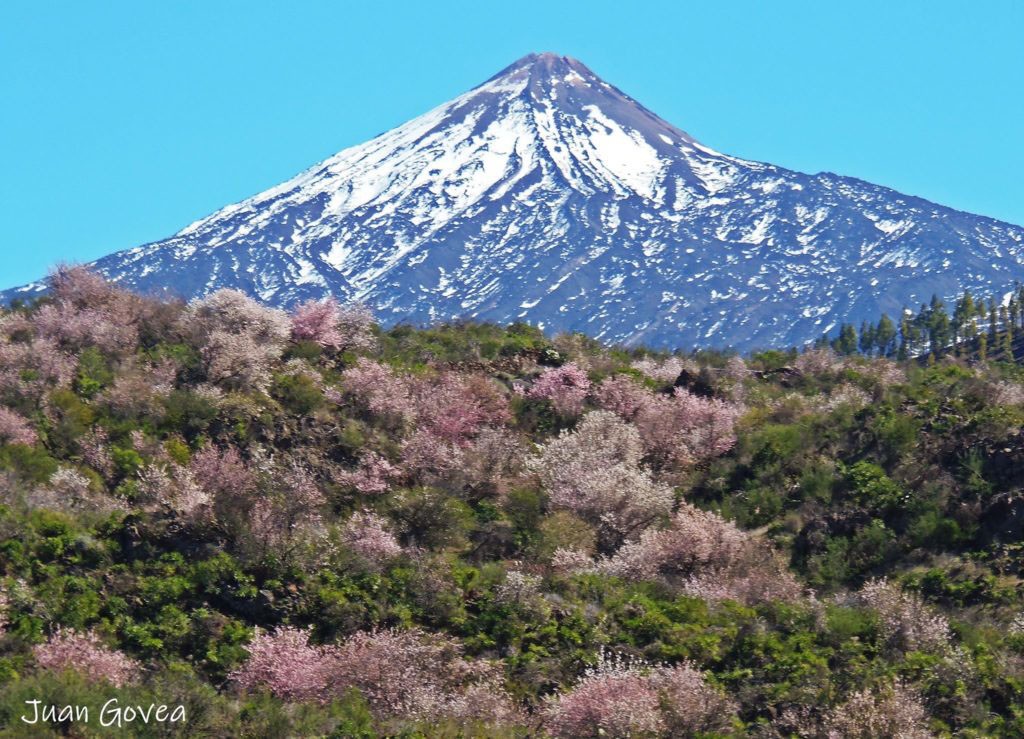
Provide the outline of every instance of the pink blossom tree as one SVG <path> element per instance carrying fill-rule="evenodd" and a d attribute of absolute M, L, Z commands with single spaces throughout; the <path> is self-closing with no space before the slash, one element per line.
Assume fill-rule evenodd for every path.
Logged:
<path fill-rule="evenodd" d="M 590 382 L 585 371 L 575 364 L 570 362 L 558 367 L 545 370 L 534 382 L 526 394 L 530 397 L 549 401 L 556 412 L 566 416 L 574 416 L 582 413 L 584 401 L 590 389 Z"/>
<path fill-rule="evenodd" d="M 670 736 L 692 736 L 698 734 L 719 734 L 728 731 L 738 708 L 724 693 L 708 684 L 705 675 L 690 663 L 684 662 L 670 667 L 658 667 L 650 673 L 650 681 L 660 695 L 663 717 Z"/>
<path fill-rule="evenodd" d="M 417 428 L 401 443 L 402 467 L 409 473 L 411 478 L 418 481 L 439 484 L 461 468 L 463 455 L 462 446 L 437 435 L 430 428 Z"/>
<path fill-rule="evenodd" d="M 222 289 L 190 304 L 183 317 L 184 328 L 194 339 L 202 353 L 206 372 L 211 382 L 233 389 L 265 389 L 270 382 L 270 364 L 281 357 L 285 343 L 290 335 L 290 322 L 286 313 L 262 306 L 241 292 L 230 289 Z"/>
<path fill-rule="evenodd" d="M 715 398 L 704 398 L 693 394 L 682 388 L 675 388 L 671 395 L 652 393 L 626 376 L 615 376 L 602 382 L 594 392 L 595 401 L 600 406 L 635 424 L 643 441 L 646 457 L 660 470 L 683 470 L 698 462 L 721 455 L 729 451 L 736 443 L 735 426 L 743 411 L 742 406 Z"/>
<path fill-rule="evenodd" d="M 660 580 L 689 595 L 711 601 L 732 600 L 747 604 L 776 600 L 794 600 L 802 597 L 803 589 L 785 566 L 770 544 L 739 529 L 713 512 L 705 512 L 683 502 L 666 528 L 649 528 L 635 541 L 628 542 L 612 555 L 596 562 L 585 562 L 568 552 L 562 554 L 561 569 L 565 571 L 598 571 L 633 580 Z"/>
<path fill-rule="evenodd" d="M 163 507 L 186 517 L 200 516 L 211 501 L 211 497 L 196 481 L 189 468 L 174 464 L 162 465 L 153 463 L 140 471 L 138 483 L 140 499 L 150 505 Z"/>
<path fill-rule="evenodd" d="M 119 651 L 107 648 L 93 632 L 81 633 L 71 630 L 60 629 L 52 635 L 46 643 L 35 646 L 33 652 L 36 663 L 40 668 L 51 671 L 75 670 L 92 679 L 103 680 L 117 687 L 121 687 L 135 679 L 141 671 L 140 665 Z"/>
<path fill-rule="evenodd" d="M 64 389 L 70 387 L 75 375 L 77 361 L 74 356 L 62 350 L 52 338 L 32 338 L 26 341 L 10 342 L 0 341 L 0 397 L 41 404 L 49 389 Z"/>
<path fill-rule="evenodd" d="M 235 447 L 228 447 L 223 450 L 208 444 L 193 455 L 189 464 L 190 470 L 197 483 L 213 497 L 240 500 L 251 497 L 257 486 L 257 477 L 254 471 L 243 459 Z"/>
<path fill-rule="evenodd" d="M 581 680 L 569 690 L 548 699 L 544 714 L 544 728 L 555 737 L 610 736 L 689 736 L 699 733 L 717 733 L 728 729 L 736 707 L 719 691 L 708 685 L 703 674 L 687 662 L 671 667 L 650 664 L 602 652 L 597 665 L 586 670 Z"/>
<path fill-rule="evenodd" d="M 17 413 L 0 405 L 0 445 L 7 444 L 21 444 L 27 446 L 32 446 L 37 443 L 38 437 L 28 420 Z"/>
<path fill-rule="evenodd" d="M 901 739 L 928 739 L 934 736 L 928 729 L 928 715 L 918 695 L 898 679 L 887 685 L 856 692 L 844 703 L 832 710 L 826 721 L 826 731 L 829 739 L 874 739 L 878 737 L 897 737 Z"/>
<path fill-rule="evenodd" d="M 293 341 L 299 342 L 306 341 L 314 343 L 323 348 L 337 349 L 341 346 L 344 340 L 338 324 L 338 312 L 339 306 L 335 298 L 331 297 L 324 300 L 311 300 L 298 305 L 294 310 L 291 316 L 291 337 Z"/>
<path fill-rule="evenodd" d="M 393 482 L 401 477 L 401 470 L 382 456 L 372 451 L 363 451 L 360 455 L 358 465 L 355 470 L 340 470 L 334 473 L 335 482 L 344 487 L 351 487 L 359 493 L 366 495 L 381 495 L 390 489 Z"/>
<path fill-rule="evenodd" d="M 400 426 L 412 423 L 416 416 L 417 410 L 410 381 L 405 377 L 396 373 L 390 366 L 360 356 L 355 365 L 342 372 L 342 384 L 345 391 L 355 400 L 357 405 L 372 415 L 384 418 Z"/>
<path fill-rule="evenodd" d="M 388 630 L 356 633 L 342 644 L 338 650 L 339 682 L 359 689 L 377 716 L 384 718 L 399 717 L 421 719 L 443 716 L 450 699 L 468 682 L 472 682 L 473 666 L 462 659 L 460 647 L 454 640 L 414 630 Z"/>
<path fill-rule="evenodd" d="M 631 367 L 659 383 L 674 383 L 684 369 L 695 374 L 699 372 L 699 368 L 694 360 L 686 359 L 675 356 L 671 356 L 663 359 L 644 358 L 633 362 Z"/>
<path fill-rule="evenodd" d="M 294 341 L 307 341 L 315 343 L 324 348 L 338 351 L 371 349 L 375 343 L 372 333 L 373 317 L 371 312 L 364 306 L 358 304 L 342 306 L 332 297 L 320 301 L 310 300 L 296 307 L 291 317 L 291 336 Z"/>
<path fill-rule="evenodd" d="M 47 282 L 54 300 L 66 302 L 77 307 L 100 306 L 126 298 L 127 294 L 116 287 L 99 274 L 81 265 L 58 265 L 48 277 Z"/>
<path fill-rule="evenodd" d="M 460 645 L 450 638 L 427 634 L 419 629 L 358 632 L 339 645 L 318 647 L 309 644 L 307 632 L 286 628 L 271 634 L 258 634 L 248 648 L 251 658 L 229 676 L 243 690 L 267 689 L 283 699 L 327 701 L 339 697 L 352 688 L 360 690 L 377 719 L 437 720 L 446 718 L 500 721 L 517 717 L 519 713 L 503 688 L 494 669 L 488 663 L 467 661 L 462 657 Z"/>
<path fill-rule="evenodd" d="M 87 347 L 96 347 L 108 354 L 123 354 L 133 349 L 138 344 L 138 331 L 133 311 L 113 311 L 92 307 L 78 307 L 64 300 L 40 307 L 32 318 L 37 337 L 51 339 L 68 352 L 77 352 Z"/>
<path fill-rule="evenodd" d="M 948 652 L 951 646 L 951 629 L 947 619 L 929 606 L 916 594 L 903 591 L 896 585 L 883 578 L 869 580 L 856 595 L 856 602 L 876 611 L 880 619 L 882 633 L 891 647 L 904 651 L 927 651 L 940 654 Z"/>
<path fill-rule="evenodd" d="M 163 412 L 163 402 L 171 393 L 175 386 L 177 367 L 171 362 L 166 361 L 152 364 L 129 362 L 123 363 L 113 383 L 97 397 L 97 402 L 107 407 L 116 415 L 122 418 L 158 418 Z"/>
<path fill-rule="evenodd" d="M 600 408 L 613 412 L 624 420 L 632 422 L 655 401 L 652 393 L 629 376 L 620 374 L 605 378 L 594 390 L 594 400 Z"/>
<path fill-rule="evenodd" d="M 471 483 L 470 478 L 481 455 L 500 454 L 496 436 L 485 432 L 499 430 L 511 417 L 506 397 L 490 379 L 469 377 L 460 373 L 446 372 L 437 377 L 417 379 L 412 385 L 415 410 L 415 430 L 403 444 L 403 465 L 412 477 L 422 483 L 457 488 Z"/>
<path fill-rule="evenodd" d="M 428 429 L 435 436 L 450 443 L 464 444 L 484 426 L 502 425 L 511 418 L 505 398 L 498 391 L 494 384 L 483 378 L 468 378 L 460 374 L 448 372 L 438 378 L 420 382 L 416 388 L 417 414 L 418 423 Z"/>
<path fill-rule="evenodd" d="M 704 568 L 722 568 L 732 563 L 742 556 L 749 545 L 748 537 L 733 524 L 713 513 L 703 511 L 683 502 L 667 528 L 645 530 L 637 541 L 627 543 L 611 557 L 601 562 L 601 569 L 607 573 L 632 579 L 650 579 L 658 576 L 687 575 Z"/>
<path fill-rule="evenodd" d="M 709 399 L 694 395 L 682 388 L 676 388 L 671 396 L 656 395 L 636 413 L 635 420 L 649 457 L 660 468 L 682 470 L 697 462 L 718 456 L 730 450 L 736 443 L 735 424 L 742 412 L 741 407 L 719 399 Z"/>
<path fill-rule="evenodd" d="M 844 359 L 830 349 L 814 349 L 801 353 L 794 361 L 793 366 L 799 372 L 806 375 L 819 375 L 839 372 L 845 365 Z"/>
<path fill-rule="evenodd" d="M 109 480 L 115 473 L 114 463 L 110 450 L 110 442 L 108 434 L 102 427 L 95 427 L 88 432 L 78 440 L 78 445 L 83 461 L 103 476 Z"/>
<path fill-rule="evenodd" d="M 552 507 L 570 511 L 597 527 L 604 546 L 614 546 L 637 535 L 644 527 L 670 512 L 674 499 L 673 490 L 652 480 L 647 470 L 640 465 L 643 452 L 642 442 L 636 429 L 608 411 L 594 411 L 585 415 L 575 430 L 563 432 L 560 436 L 541 447 L 540 454 L 530 461 L 530 466 L 538 476 L 540 484 L 548 493 Z"/>
<path fill-rule="evenodd" d="M 301 559 L 311 566 L 322 560 L 326 554 L 322 511 L 327 501 L 310 469 L 297 462 L 277 465 L 267 463 L 266 474 L 261 474 L 258 490 L 247 510 L 244 525 L 247 531 L 239 532 L 235 543 L 248 558 L 257 561 L 275 560 L 288 564 Z"/>
<path fill-rule="evenodd" d="M 340 536 L 342 544 L 372 570 L 378 570 L 403 552 L 402 548 L 390 530 L 385 519 L 373 513 L 358 510 L 341 526 Z"/>
<path fill-rule="evenodd" d="M 258 630 L 246 648 L 249 656 L 244 664 L 229 674 L 229 679 L 243 690 L 253 691 L 265 688 L 281 699 L 294 701 L 326 701 L 329 696 L 329 675 L 337 656 L 337 647 L 316 646 L 309 643 L 309 632 L 290 627 L 282 627 L 273 632 Z"/>
<path fill-rule="evenodd" d="M 112 511 L 119 504 L 118 500 L 93 489 L 89 478 L 74 468 L 61 466 L 53 473 L 46 485 L 34 488 L 31 492 L 27 500 L 32 507 L 48 508 L 54 510 L 72 511 L 76 512 L 86 510 L 105 513 Z"/>
<path fill-rule="evenodd" d="M 525 451 L 517 435 L 503 427 L 483 428 L 461 452 L 454 480 L 457 489 L 473 499 L 503 495 L 518 479 L 524 465 Z"/>
<path fill-rule="evenodd" d="M 637 670 L 605 668 L 587 672 L 581 681 L 569 691 L 560 694 L 547 704 L 544 716 L 544 726 L 552 736 L 573 739 L 577 737 L 598 736 L 626 737 L 631 736 L 663 736 L 666 728 L 660 708 L 658 692 L 647 677 Z"/>
<path fill-rule="evenodd" d="M 142 300 L 131 293 L 105 281 L 101 276 L 83 267 L 59 266 L 48 278 L 52 302 L 38 308 L 28 319 L 36 338 L 50 340 L 72 354 L 92 345 L 110 354 L 124 354 L 134 349 L 139 339 L 138 325 L 141 314 Z"/>

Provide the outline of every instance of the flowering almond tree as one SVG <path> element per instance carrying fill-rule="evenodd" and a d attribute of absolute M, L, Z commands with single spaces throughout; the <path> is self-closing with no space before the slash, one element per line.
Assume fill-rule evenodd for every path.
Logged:
<path fill-rule="evenodd" d="M 448 718 L 510 722 L 520 717 L 494 671 L 487 663 L 465 661 L 457 643 L 452 639 L 427 634 L 419 629 L 357 632 L 339 645 L 317 646 L 309 644 L 309 633 L 292 628 L 283 628 L 271 634 L 259 633 L 248 646 L 250 658 L 228 677 L 244 691 L 264 688 L 287 700 L 310 700 L 324 702 L 341 697 L 352 688 L 358 689 L 379 719 L 397 718 L 435 720 Z"/>
<path fill-rule="evenodd" d="M 549 401 L 557 413 L 567 416 L 575 416 L 582 412 L 584 401 L 590 389 L 590 382 L 585 371 L 575 364 L 570 362 L 558 367 L 545 370 L 534 382 L 527 392 L 528 396 Z"/>
<path fill-rule="evenodd" d="M 20 444 L 28 446 L 34 445 L 38 440 L 37 434 L 26 419 L 6 407 L 0 406 L 0 444 Z"/>
<path fill-rule="evenodd" d="M 356 511 L 341 527 L 341 541 L 346 547 L 371 569 L 378 570 L 403 552 L 402 547 L 391 532 L 385 519 L 375 514 L 364 511 Z"/>
<path fill-rule="evenodd" d="M 82 633 L 72 630 L 59 629 L 43 644 L 37 645 L 33 651 L 36 663 L 42 669 L 58 672 L 68 670 L 78 671 L 91 679 L 106 681 L 119 688 L 139 676 L 141 668 L 139 664 L 119 651 L 107 648 L 93 632 Z"/>
<path fill-rule="evenodd" d="M 342 306 L 332 297 L 319 301 L 311 300 L 297 306 L 291 316 L 291 337 L 295 342 L 308 341 L 316 344 L 323 348 L 338 351 L 354 350 L 363 351 L 371 349 L 375 344 L 372 332 L 373 320 L 372 312 L 360 304 Z"/>
<path fill-rule="evenodd" d="M 898 679 L 891 683 L 875 689 L 868 689 L 856 692 L 846 701 L 831 712 L 826 722 L 826 734 L 829 739 L 873 739 L 877 737 L 892 737 L 896 739 L 928 739 L 934 736 L 927 728 L 927 714 L 919 696 Z"/>
<path fill-rule="evenodd" d="M 951 648 L 951 632 L 948 620 L 929 606 L 916 594 L 903 591 L 896 585 L 883 578 L 869 580 L 856 595 L 856 600 L 875 611 L 880 618 L 882 631 L 889 645 L 903 651 L 926 651 L 942 654 Z"/>
<path fill-rule="evenodd" d="M 599 406 L 615 413 L 636 426 L 642 440 L 646 457 L 659 469 L 682 471 L 699 462 L 719 456 L 729 451 L 736 444 L 735 425 L 743 411 L 742 406 L 715 398 L 704 398 L 693 394 L 682 388 L 675 388 L 671 394 L 653 393 L 625 376 L 617 376 L 604 380 L 594 392 L 595 400 Z"/>
<path fill-rule="evenodd" d="M 585 415 L 575 430 L 565 432 L 542 447 L 538 456 L 529 462 L 549 496 L 552 507 L 571 511 L 598 528 L 605 546 L 614 546 L 634 536 L 656 519 L 670 512 L 674 498 L 671 488 L 654 481 L 640 463 L 643 452 L 640 436 L 635 428 L 608 411 L 594 411 Z"/>
<path fill-rule="evenodd" d="M 336 654 L 336 648 L 310 645 L 308 632 L 291 627 L 282 627 L 273 632 L 258 631 L 246 647 L 249 656 L 244 665 L 231 673 L 228 677 L 242 689 L 250 691 L 265 688 L 283 699 L 299 701 L 308 700 L 324 701 L 329 697 L 329 671 Z"/>
<path fill-rule="evenodd" d="M 700 732 L 718 732 L 729 728 L 736 707 L 720 692 L 707 684 L 701 672 L 685 662 L 669 668 L 602 652 L 597 665 L 587 669 L 578 683 L 568 690 L 548 699 L 544 714 L 544 727 L 555 737 L 628 736 L 691 736 Z"/>
<path fill-rule="evenodd" d="M 284 346 L 290 335 L 290 322 L 286 313 L 263 306 L 237 290 L 222 289 L 190 304 L 184 318 L 183 328 L 193 336 L 202 354 L 209 380 L 226 388 L 250 388 L 265 389 L 270 381 L 270 364 L 281 356 Z"/>

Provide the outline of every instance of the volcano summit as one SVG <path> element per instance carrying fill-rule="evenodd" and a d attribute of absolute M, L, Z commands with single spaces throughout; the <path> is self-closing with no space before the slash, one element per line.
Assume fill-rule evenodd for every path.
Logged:
<path fill-rule="evenodd" d="M 663 120 L 571 58 L 543 54 L 526 56 L 471 91 L 363 144 L 342 151 L 284 183 L 194 223 L 168 239 L 110 255 L 92 265 L 113 280 L 142 292 L 194 297 L 231 286 L 279 307 L 327 294 L 368 303 L 384 324 L 468 318 L 501 322 L 528 321 L 550 331 L 577 330 L 603 340 L 676 348 L 730 345 L 741 349 L 802 344 L 839 325 L 915 307 L 935 293 L 948 299 L 967 289 L 982 292 L 1002 289 L 1024 275 L 1024 228 L 943 207 L 856 179 L 825 173 L 808 175 L 715 152 Z M 2 294 L 8 300 L 44 289 L 37 283 Z"/>

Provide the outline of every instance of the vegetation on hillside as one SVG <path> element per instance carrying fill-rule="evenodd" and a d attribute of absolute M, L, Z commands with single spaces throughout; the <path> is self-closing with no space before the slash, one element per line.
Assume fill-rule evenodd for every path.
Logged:
<path fill-rule="evenodd" d="M 59 705 L 184 705 L 187 722 L 114 726 L 50 721 L 50 736 L 673 736 L 845 737 L 1018 736 L 1024 733 L 1024 496 L 1024 374 L 1017 365 L 940 356 L 926 363 L 816 350 L 763 352 L 746 358 L 711 352 L 685 356 L 606 348 L 580 335 L 548 338 L 530 326 L 453 325 L 380 330 L 363 308 L 308 302 L 288 316 L 226 289 L 189 305 L 140 299 L 78 268 L 55 272 L 48 298 L 0 314 L 0 725 L 8 736 L 44 736 L 46 729 L 20 723 L 28 699 Z"/>

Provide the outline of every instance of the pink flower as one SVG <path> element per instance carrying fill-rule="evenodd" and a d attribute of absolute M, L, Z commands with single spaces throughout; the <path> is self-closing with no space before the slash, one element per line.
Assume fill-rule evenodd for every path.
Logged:
<path fill-rule="evenodd" d="M 548 400 L 559 414 L 569 416 L 577 415 L 583 411 L 583 403 L 590 389 L 590 382 L 585 372 L 575 364 L 570 362 L 559 367 L 545 370 L 534 382 L 527 393 L 529 397 Z"/>
<path fill-rule="evenodd" d="M 363 511 L 357 511 L 346 521 L 341 530 L 341 541 L 349 550 L 375 569 L 379 568 L 402 553 L 402 547 L 388 529 L 386 520 L 378 515 Z"/>
<path fill-rule="evenodd" d="M 846 702 L 831 711 L 826 721 L 827 736 L 831 739 L 846 739 L 856 737 L 898 737 L 902 739 L 928 739 L 934 735 L 928 730 L 928 715 L 918 695 L 897 679 L 889 684 L 873 690 L 869 689 L 854 693 Z"/>
<path fill-rule="evenodd" d="M 263 306 L 237 290 L 222 289 L 190 304 L 182 319 L 183 326 L 200 348 L 209 380 L 214 383 L 237 389 L 265 389 L 270 380 L 270 365 L 281 356 L 286 341 L 290 334 L 290 322 L 286 313 Z"/>
<path fill-rule="evenodd" d="M 695 361 L 689 359 L 685 360 L 675 356 L 671 356 L 661 360 L 647 358 L 634 361 L 632 367 L 652 379 L 664 383 L 674 383 L 684 369 L 695 374 L 700 371 Z"/>
<path fill-rule="evenodd" d="M 660 469 L 683 470 L 697 462 L 719 456 L 729 451 L 736 443 L 735 426 L 743 410 L 741 406 L 721 400 L 704 398 L 692 394 L 682 388 L 675 388 L 672 395 L 652 393 L 623 375 L 604 380 L 595 393 L 595 401 L 601 406 L 634 423 L 642 438 L 646 455 Z"/>
<path fill-rule="evenodd" d="M 245 463 L 235 448 L 231 446 L 222 452 L 213 446 L 206 446 L 192 457 L 189 468 L 197 483 L 210 494 L 221 499 L 240 501 L 251 496 L 256 486 L 256 478 L 249 465 Z"/>
<path fill-rule="evenodd" d="M 627 671 L 612 672 L 599 672 L 588 675 L 570 691 L 560 695 L 548 704 L 545 716 L 545 727 L 553 736 L 571 738 L 598 735 L 617 737 L 640 735 L 662 735 L 666 729 L 660 709 L 658 692 L 646 677 L 638 673 Z"/>
<path fill-rule="evenodd" d="M 616 375 L 603 380 L 596 388 L 594 394 L 595 401 L 599 407 L 613 412 L 625 420 L 632 421 L 646 408 L 653 402 L 653 394 L 627 375 Z"/>
<path fill-rule="evenodd" d="M 455 373 L 446 373 L 436 380 L 421 381 L 416 389 L 417 407 L 417 416 L 419 423 L 440 439 L 453 443 L 462 444 L 472 437 L 485 425 L 500 425 L 511 419 L 506 400 L 486 378 L 471 377 L 467 378 Z"/>
<path fill-rule="evenodd" d="M 703 511 L 683 502 L 667 528 L 659 529 L 651 528 L 642 533 L 637 541 L 627 542 L 611 556 L 596 563 L 596 570 L 633 580 L 657 579 L 674 586 L 684 593 L 710 601 L 733 600 L 744 603 L 754 603 L 770 600 L 799 598 L 802 591 L 798 583 L 779 560 L 769 544 L 750 535 L 714 513 Z"/>
<path fill-rule="evenodd" d="M 21 444 L 27 446 L 31 446 L 37 443 L 38 438 L 36 433 L 27 420 L 15 412 L 0 405 L 0 444 Z"/>
<path fill-rule="evenodd" d="M 389 366 L 360 356 L 355 365 L 342 372 L 342 383 L 345 390 L 366 410 L 373 415 L 385 417 L 400 424 L 410 423 L 416 417 L 416 406 L 412 396 L 412 388 L 408 378 L 396 374 Z"/>
<path fill-rule="evenodd" d="M 948 620 L 942 615 L 931 608 L 916 594 L 906 592 L 884 578 L 869 580 L 856 595 L 856 601 L 876 611 L 880 619 L 882 633 L 892 646 L 903 651 L 928 651 L 940 653 L 948 651 L 951 645 L 951 632 Z"/>
<path fill-rule="evenodd" d="M 544 726 L 554 737 L 605 736 L 622 737 L 640 735 L 689 736 L 698 733 L 727 730 L 736 707 L 720 692 L 707 684 L 702 673 L 687 663 L 670 667 L 653 665 L 602 652 L 597 665 L 586 670 L 581 680 L 571 689 L 549 699 L 544 714 Z"/>
<path fill-rule="evenodd" d="M 382 456 L 371 451 L 365 451 L 360 456 L 358 468 L 354 471 L 344 470 L 339 471 L 334 474 L 335 481 L 342 486 L 351 487 L 361 494 L 370 495 L 378 495 L 388 491 L 393 481 L 401 476 L 401 471 Z"/>
<path fill-rule="evenodd" d="M 282 699 L 299 701 L 308 700 L 324 701 L 328 699 L 329 674 L 336 656 L 336 648 L 309 645 L 309 632 L 290 627 L 282 627 L 271 633 L 258 631 L 246 648 L 250 657 L 241 667 L 230 673 L 229 678 L 244 690 L 254 690 L 264 687 Z"/>
<path fill-rule="evenodd" d="M 358 688 L 380 720 L 398 717 L 415 720 L 450 718 L 474 720 L 482 718 L 493 723 L 513 719 L 518 713 L 489 663 L 465 661 L 458 643 L 447 637 L 429 635 L 417 629 L 358 632 L 338 646 L 314 646 L 309 644 L 308 633 L 292 628 L 282 628 L 272 634 L 258 633 L 249 646 L 250 659 L 229 676 L 244 691 L 267 687 L 276 695 L 287 700 L 313 700 L 325 702 L 344 695 L 350 688 Z"/>
<path fill-rule="evenodd" d="M 569 510 L 598 528 L 606 545 L 616 545 L 638 533 L 657 518 L 670 513 L 674 498 L 672 489 L 653 480 L 647 470 L 640 465 L 643 452 L 641 439 L 636 429 L 609 411 L 593 411 L 585 415 L 575 430 L 565 432 L 542 447 L 538 456 L 530 460 L 530 465 L 536 473 L 554 508 Z"/>
<path fill-rule="evenodd" d="M 375 342 L 371 330 L 373 323 L 372 313 L 362 305 L 341 306 L 331 297 L 321 301 L 308 301 L 296 307 L 291 318 L 291 336 L 294 341 L 310 341 L 323 347 L 340 351 L 349 350 L 366 350 L 372 348 Z"/>
<path fill-rule="evenodd" d="M 119 651 L 110 649 L 104 646 L 93 632 L 83 634 L 75 631 L 59 629 L 45 644 L 35 646 L 33 650 L 36 662 L 41 668 L 52 671 L 75 670 L 92 679 L 104 680 L 119 688 L 134 679 L 141 669 L 139 664 Z"/>

